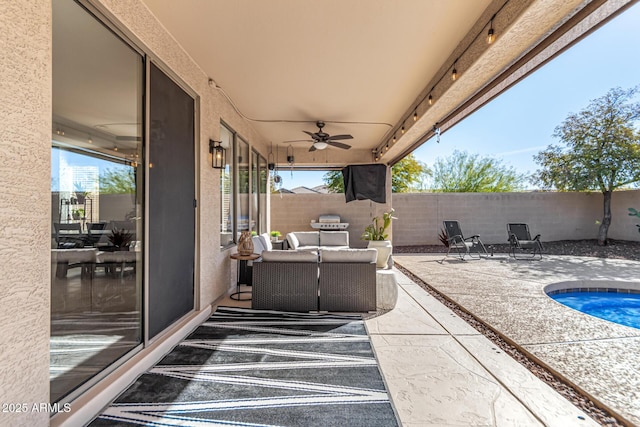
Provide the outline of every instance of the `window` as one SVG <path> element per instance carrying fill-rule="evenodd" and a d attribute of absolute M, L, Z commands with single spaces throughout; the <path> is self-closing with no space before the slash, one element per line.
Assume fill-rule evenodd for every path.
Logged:
<path fill-rule="evenodd" d="M 259 214 L 258 218 L 259 222 L 259 229 L 260 233 L 264 233 L 269 231 L 267 228 L 267 202 L 268 174 L 267 161 L 264 157 L 260 156 L 259 157 Z"/>
<path fill-rule="evenodd" d="M 251 171 L 250 182 L 251 180 L 250 216 L 254 226 L 251 231 L 262 232 L 261 225 L 258 220 L 260 217 L 260 211 L 261 207 L 259 201 L 259 175 L 258 171 L 259 167 L 259 154 L 255 151 L 251 150 Z"/>
<path fill-rule="evenodd" d="M 221 230 L 220 245 L 224 248 L 234 245 L 242 231 L 249 231 L 259 233 L 267 232 L 266 221 L 266 205 L 268 172 L 266 159 L 250 148 L 249 144 L 226 125 L 221 124 L 221 137 L 222 145 L 227 151 L 226 159 L 227 163 L 225 168 L 221 170 L 220 182 Z"/>
<path fill-rule="evenodd" d="M 236 163 L 237 191 L 237 197 L 236 201 L 237 211 L 236 219 L 237 221 L 237 238 L 241 231 L 250 231 L 254 230 L 255 226 L 250 216 L 249 204 L 250 190 L 250 152 L 248 143 L 238 136 L 236 139 L 237 156 L 235 157 Z"/>
<path fill-rule="evenodd" d="M 223 248 L 233 245 L 235 241 L 234 237 L 234 223 L 233 190 L 234 186 L 232 162 L 234 158 L 234 135 L 232 131 L 224 125 L 221 125 L 221 133 L 220 131 L 221 145 L 226 149 L 226 164 L 224 169 L 221 169 L 220 182 L 220 239 L 220 246 Z"/>

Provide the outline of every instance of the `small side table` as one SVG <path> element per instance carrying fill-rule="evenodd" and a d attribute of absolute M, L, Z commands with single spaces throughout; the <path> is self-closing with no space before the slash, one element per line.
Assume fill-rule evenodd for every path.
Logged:
<path fill-rule="evenodd" d="M 271 240 L 272 247 L 273 249 L 282 250 L 284 249 L 284 240 Z"/>
<path fill-rule="evenodd" d="M 239 301 L 246 301 L 252 298 L 241 298 L 241 294 L 251 294 L 251 291 L 241 291 L 241 285 L 240 280 L 241 274 L 241 270 L 243 271 L 245 278 L 246 276 L 247 265 L 248 261 L 252 261 L 257 259 L 261 256 L 255 253 L 248 255 L 242 255 L 235 253 L 230 255 L 230 258 L 239 261 L 237 272 L 237 291 L 229 296 L 231 299 Z"/>

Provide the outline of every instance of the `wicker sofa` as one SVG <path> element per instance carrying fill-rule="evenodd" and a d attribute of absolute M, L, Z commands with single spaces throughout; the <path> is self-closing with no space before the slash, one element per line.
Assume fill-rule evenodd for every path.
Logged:
<path fill-rule="evenodd" d="M 322 248 L 345 249 L 349 249 L 349 235 L 348 231 L 327 231 L 322 230 L 318 231 L 311 231 L 291 232 L 286 235 L 286 244 L 288 249 L 293 250 L 318 250 Z"/>
<path fill-rule="evenodd" d="M 291 251 L 287 250 L 283 251 L 277 250 L 262 252 L 262 262 L 253 262 L 252 308 L 294 311 L 326 311 L 363 312 L 376 310 L 376 269 L 375 265 L 376 249 L 322 248 L 319 252 L 302 250 Z"/>

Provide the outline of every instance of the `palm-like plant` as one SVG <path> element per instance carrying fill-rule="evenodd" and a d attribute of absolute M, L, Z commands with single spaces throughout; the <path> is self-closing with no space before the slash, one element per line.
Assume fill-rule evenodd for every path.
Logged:
<path fill-rule="evenodd" d="M 445 247 L 449 247 L 449 240 L 445 230 L 443 229 L 442 228 L 438 236 L 438 237 L 441 242 Z"/>
<path fill-rule="evenodd" d="M 388 235 L 386 232 L 390 225 L 392 220 L 397 218 L 392 216 L 394 212 L 394 209 L 392 209 L 388 212 L 383 213 L 382 217 L 374 217 L 372 223 L 366 227 L 364 232 L 361 237 L 362 240 L 366 240 L 381 241 L 387 240 Z"/>
<path fill-rule="evenodd" d="M 629 212 L 629 216 L 635 216 L 639 218 L 640 218 L 640 211 L 637 210 L 633 208 L 628 208 Z M 640 224 L 637 224 L 638 230 L 640 233 Z"/>
<path fill-rule="evenodd" d="M 132 233 L 125 229 L 121 229 L 113 228 L 111 233 L 108 238 L 112 245 L 119 248 L 123 248 L 130 243 L 133 237 Z"/>

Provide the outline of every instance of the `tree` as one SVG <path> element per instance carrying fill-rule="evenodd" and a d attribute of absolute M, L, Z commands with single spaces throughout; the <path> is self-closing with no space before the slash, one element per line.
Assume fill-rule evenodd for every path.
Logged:
<path fill-rule="evenodd" d="M 392 191 L 395 193 L 405 193 L 423 190 L 427 178 L 431 175 L 431 171 L 426 164 L 417 160 L 413 154 L 409 154 L 392 166 Z"/>
<path fill-rule="evenodd" d="M 545 188 L 554 188 L 561 191 L 599 191 L 603 193 L 604 210 L 598 233 L 598 243 L 604 246 L 607 242 L 608 229 L 611 223 L 611 199 L 613 190 L 640 181 L 640 133 L 634 127 L 640 117 L 640 103 L 632 101 L 640 86 L 629 89 L 614 88 L 602 97 L 592 100 L 586 108 L 578 113 L 570 113 L 562 123 L 555 128 L 553 136 L 560 139 L 564 145 L 552 145 L 535 156 L 535 161 L 543 167 L 538 172 L 538 183 Z"/>
<path fill-rule="evenodd" d="M 99 177 L 100 189 L 100 194 L 131 194 L 135 193 L 135 176 L 133 167 L 119 167 L 114 169 L 108 169 Z"/>
<path fill-rule="evenodd" d="M 448 157 L 444 159 L 438 158 L 434 164 L 432 186 L 434 191 L 441 192 L 509 192 L 521 189 L 525 180 L 525 176 L 517 173 L 513 167 L 506 166 L 499 160 L 489 157 L 481 157 L 477 154 L 470 154 L 465 151 L 460 152 L 456 150 Z"/>
<path fill-rule="evenodd" d="M 431 173 L 428 167 L 424 163 L 417 160 L 413 154 L 409 154 L 391 167 L 392 192 L 397 193 L 405 193 L 423 189 L 424 181 Z M 341 171 L 329 171 L 322 177 L 330 193 L 344 193 L 344 186 L 343 177 Z"/>
<path fill-rule="evenodd" d="M 337 170 L 329 171 L 323 175 L 323 180 L 326 186 L 327 186 L 327 190 L 331 193 L 344 193 L 344 186 L 343 177 L 341 171 Z"/>

